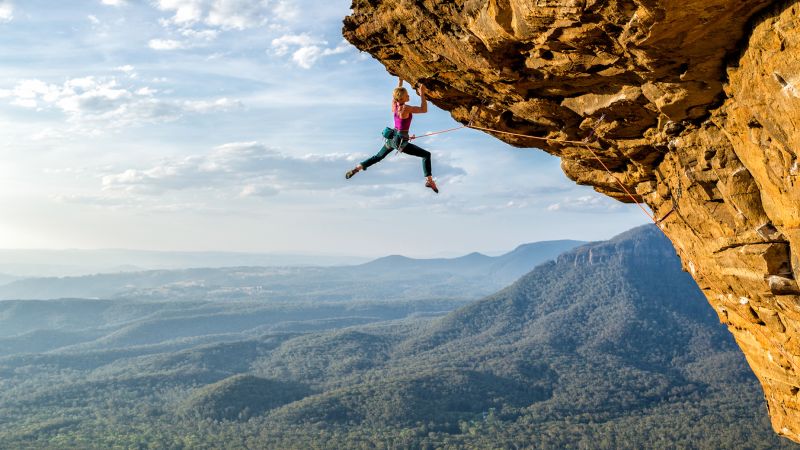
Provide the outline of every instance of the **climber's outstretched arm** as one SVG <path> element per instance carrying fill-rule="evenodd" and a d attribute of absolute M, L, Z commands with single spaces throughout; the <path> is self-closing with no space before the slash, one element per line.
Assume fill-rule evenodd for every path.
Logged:
<path fill-rule="evenodd" d="M 428 112 L 426 94 L 426 90 L 424 85 L 420 84 L 418 89 L 418 93 L 421 99 L 421 102 L 420 106 L 415 106 L 405 105 L 403 113 L 412 113 L 419 114 Z"/>

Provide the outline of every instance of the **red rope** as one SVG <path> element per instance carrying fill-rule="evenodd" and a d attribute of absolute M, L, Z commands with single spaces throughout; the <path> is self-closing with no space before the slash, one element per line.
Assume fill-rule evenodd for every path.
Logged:
<path fill-rule="evenodd" d="M 431 136 L 445 133 L 458 130 L 469 127 L 469 125 L 465 125 L 459 127 L 433 132 L 428 133 L 418 136 L 414 135 L 409 138 L 409 141 L 412 140 Z"/>
<path fill-rule="evenodd" d="M 656 220 L 655 217 L 648 213 L 646 210 L 636 198 L 632 195 L 621 181 L 615 176 L 613 174 L 603 162 L 588 145 L 584 145 L 592 154 L 608 173 L 619 185 L 624 191 L 632 200 L 642 211 L 647 217 L 657 225 L 660 221 Z"/>
<path fill-rule="evenodd" d="M 534 139 L 552 142 L 567 143 L 569 144 L 586 145 L 586 143 L 582 141 L 575 141 L 533 136 L 510 132 L 481 127 L 469 125 L 467 127 L 478 130 L 486 131 L 503 134 L 511 135 L 530 139 Z"/>

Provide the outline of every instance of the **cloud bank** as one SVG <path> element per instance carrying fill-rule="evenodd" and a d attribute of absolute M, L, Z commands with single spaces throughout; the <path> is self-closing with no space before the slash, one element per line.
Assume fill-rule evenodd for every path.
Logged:
<path fill-rule="evenodd" d="M 293 62 L 305 69 L 311 69 L 319 59 L 326 56 L 341 54 L 345 53 L 353 48 L 350 44 L 343 40 L 335 47 L 329 47 L 327 41 L 314 38 L 307 34 L 288 34 L 272 40 L 271 45 L 276 55 L 281 56 L 291 53 Z"/>
<path fill-rule="evenodd" d="M 202 100 L 186 101 L 158 98 L 159 91 L 148 86 L 125 86 L 115 77 L 90 77 L 74 78 L 59 85 L 49 83 L 36 79 L 22 80 L 12 89 L 0 90 L 0 98 L 7 98 L 12 105 L 39 110 L 58 110 L 65 114 L 72 123 L 78 126 L 116 128 L 158 121 L 176 120 L 186 113 L 205 113 L 231 110 L 242 106 L 238 101 L 222 98 L 209 101 Z M 124 66 L 116 69 L 131 78 L 136 76 L 132 66 Z"/>
<path fill-rule="evenodd" d="M 172 17 L 168 20 L 173 24 L 182 27 L 187 27 L 199 24 L 226 29 L 234 29 L 241 30 L 262 25 L 268 22 L 270 15 L 270 2 L 266 0 L 158 0 L 156 4 L 160 10 L 172 13 Z"/>
<path fill-rule="evenodd" d="M 344 171 L 356 164 L 360 157 L 339 153 L 325 154 L 289 155 L 256 142 L 241 142 L 222 145 L 205 154 L 176 159 L 165 160 L 146 169 L 129 169 L 104 176 L 102 180 L 104 190 L 146 195 L 160 195 L 170 191 L 193 190 L 216 190 L 224 197 L 270 197 L 286 191 L 345 189 L 364 189 L 363 183 L 383 185 L 402 184 L 414 181 L 422 182 L 421 173 L 417 178 L 409 177 L 407 171 L 419 171 L 419 159 L 409 157 L 386 166 L 384 172 L 379 172 L 367 179 L 362 174 L 362 183 L 344 183 Z M 464 174 L 462 169 L 445 164 L 437 164 L 437 172 L 444 177 Z M 370 174 L 378 171 L 371 168 Z"/>

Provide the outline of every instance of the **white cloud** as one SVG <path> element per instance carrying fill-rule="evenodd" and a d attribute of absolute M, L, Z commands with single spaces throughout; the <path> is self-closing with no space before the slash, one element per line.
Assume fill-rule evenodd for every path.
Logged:
<path fill-rule="evenodd" d="M 213 101 L 188 101 L 183 103 L 185 110 L 194 112 L 205 113 L 215 111 L 226 111 L 236 109 L 243 107 L 242 103 L 238 101 L 226 98 L 221 98 Z"/>
<path fill-rule="evenodd" d="M 168 39 L 152 39 L 148 42 L 148 46 L 152 49 L 157 50 L 165 50 L 167 51 L 180 49 L 187 48 L 188 44 L 184 42 Z"/>
<path fill-rule="evenodd" d="M 50 127 L 45 127 L 36 132 L 30 136 L 31 141 L 42 141 L 51 140 L 49 141 L 57 140 L 62 142 L 66 141 L 70 137 L 64 132 L 65 131 Z"/>
<path fill-rule="evenodd" d="M 95 25 L 99 25 L 101 23 L 99 19 L 94 15 L 88 15 L 87 17 L 90 22 Z"/>
<path fill-rule="evenodd" d="M 168 51 L 192 48 L 203 46 L 217 39 L 219 35 L 219 30 L 211 29 L 206 29 L 198 30 L 188 27 L 182 27 L 175 31 L 175 32 L 183 37 L 183 39 L 151 39 L 148 43 L 150 49 Z M 171 22 L 162 20 L 161 25 L 169 29 L 171 26 Z"/>
<path fill-rule="evenodd" d="M 300 17 L 300 12 L 296 4 L 293 2 L 282 0 L 277 3 L 273 10 L 274 13 L 277 18 L 283 21 L 291 21 L 299 17 Z"/>
<path fill-rule="evenodd" d="M 15 88 L 10 91 L 11 94 L 6 96 L 13 98 L 12 103 L 19 106 L 34 108 L 38 106 L 37 99 L 40 98 L 46 102 L 50 102 L 58 97 L 58 89 L 39 80 L 25 80 L 17 84 Z"/>
<path fill-rule="evenodd" d="M 306 69 L 310 69 L 320 58 L 327 56 L 345 53 L 352 48 L 345 40 L 341 42 L 335 47 L 331 48 L 327 48 L 328 42 L 321 39 L 314 38 L 307 34 L 294 35 L 288 34 L 272 40 L 271 44 L 276 55 L 283 56 L 293 50 L 292 55 L 292 60 L 299 66 Z"/>
<path fill-rule="evenodd" d="M 266 0 L 157 0 L 157 6 L 160 10 L 169 12 L 174 15 L 169 19 L 172 24 L 185 27 L 200 23 L 213 27 L 225 29 L 236 29 L 241 30 L 261 25 L 267 22 L 271 12 L 268 7 L 270 2 Z"/>
<path fill-rule="evenodd" d="M 13 18 L 13 14 L 14 8 L 13 3 L 9 0 L 0 0 L 0 23 L 5 22 L 10 22 Z"/>
<path fill-rule="evenodd" d="M 205 41 L 209 42 L 215 40 L 219 34 L 219 30 L 213 30 L 209 29 L 205 30 L 196 30 L 189 28 L 180 30 L 180 32 L 182 35 L 190 39 L 198 41 Z"/>
<path fill-rule="evenodd" d="M 117 71 L 125 73 L 128 77 L 133 79 L 138 77 L 138 75 L 135 71 L 135 68 L 131 65 L 123 65 L 125 66 L 120 66 L 113 69 Z"/>
<path fill-rule="evenodd" d="M 99 78 L 90 76 L 68 80 L 62 85 L 49 84 L 37 79 L 20 81 L 13 89 L 0 92 L 0 98 L 10 99 L 10 103 L 22 107 L 40 109 L 56 109 L 66 114 L 71 122 L 79 127 L 100 128 L 115 128 L 149 122 L 175 120 L 185 113 L 208 113 L 218 111 L 228 111 L 242 106 L 240 102 L 226 98 L 197 101 L 183 101 L 159 99 L 155 97 L 158 91 L 147 86 L 123 86 L 114 78 Z M 128 73 L 134 69 L 129 66 L 124 66 L 117 69 Z"/>
<path fill-rule="evenodd" d="M 623 210 L 622 205 L 618 202 L 607 197 L 598 194 L 594 195 L 587 195 L 574 198 L 570 197 L 565 198 L 559 202 L 551 204 L 546 209 L 551 212 L 558 211 L 563 211 L 585 213 L 617 212 Z"/>
<path fill-rule="evenodd" d="M 272 186 L 264 185 L 248 184 L 244 186 L 239 194 L 240 197 L 269 197 L 277 195 L 280 191 Z"/>
<path fill-rule="evenodd" d="M 297 46 L 302 47 L 316 45 L 319 41 L 306 34 L 302 34 L 298 35 L 286 35 L 273 39 L 271 44 L 275 52 L 278 56 L 282 56 L 288 53 L 291 47 Z"/>
<path fill-rule="evenodd" d="M 126 4 L 126 0 L 101 0 L 101 3 L 105 5 L 112 6 L 122 6 Z"/>
<path fill-rule="evenodd" d="M 104 191 L 123 191 L 142 194 L 158 194 L 174 190 L 196 189 L 203 190 L 213 186 L 218 189 L 228 189 L 234 192 L 233 196 L 248 197 L 263 192 L 278 192 L 276 172 L 292 160 L 264 146 L 252 142 L 227 144 L 216 148 L 208 154 L 190 156 L 182 159 L 166 160 L 150 168 L 141 170 L 131 169 L 102 177 Z"/>
<path fill-rule="evenodd" d="M 217 39 L 220 31 L 211 29 L 201 30 L 197 30 L 190 28 L 182 28 L 177 32 L 186 39 L 181 40 L 171 39 L 153 39 L 149 40 L 148 45 L 151 49 L 162 51 L 168 51 L 193 48 L 205 45 Z"/>
<path fill-rule="evenodd" d="M 26 108 L 36 108 L 38 104 L 35 100 L 22 98 L 17 98 L 11 102 L 12 105 L 19 106 Z"/>
<path fill-rule="evenodd" d="M 173 50 L 208 46 L 212 42 L 218 39 L 222 32 L 232 30 L 247 30 L 259 27 L 272 33 L 286 33 L 288 29 L 287 24 L 297 20 L 301 15 L 301 9 L 296 0 L 154 0 L 153 4 L 160 10 L 171 14 L 167 17 L 163 17 L 158 21 L 168 32 L 167 36 L 149 41 L 149 47 L 158 50 Z M 300 40 L 292 41 L 292 34 L 277 39 L 276 45 L 284 46 L 283 54 L 289 51 L 289 46 L 293 47 L 292 58 L 297 65 L 310 69 L 321 57 L 345 52 L 349 47 L 345 42 L 330 49 L 326 41 L 297 34 Z M 317 9 L 319 5 L 311 4 L 306 7 Z"/>
<path fill-rule="evenodd" d="M 114 79 L 106 81 L 99 81 L 92 77 L 68 80 L 61 89 L 55 86 L 48 86 L 48 93 L 43 96 L 44 100 L 53 103 L 65 112 L 72 114 L 102 114 L 113 111 L 125 104 L 131 97 L 131 93 L 126 89 L 120 87 Z"/>

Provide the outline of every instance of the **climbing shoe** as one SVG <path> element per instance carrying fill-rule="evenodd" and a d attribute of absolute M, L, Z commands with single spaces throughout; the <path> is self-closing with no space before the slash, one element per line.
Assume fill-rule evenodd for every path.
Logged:
<path fill-rule="evenodd" d="M 345 178 L 348 179 L 349 179 L 356 174 L 359 170 L 358 168 L 354 168 L 347 172 L 346 171 Z"/>
<path fill-rule="evenodd" d="M 425 187 L 432 189 L 434 192 L 438 194 L 440 192 L 439 191 L 435 183 L 432 179 L 428 180 L 427 180 L 425 184 Z"/>

